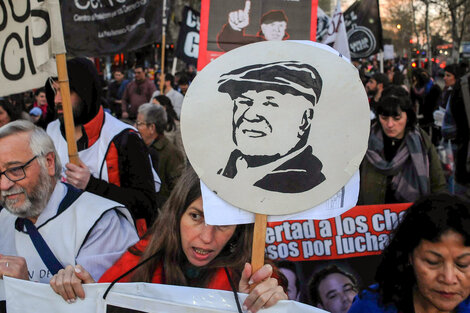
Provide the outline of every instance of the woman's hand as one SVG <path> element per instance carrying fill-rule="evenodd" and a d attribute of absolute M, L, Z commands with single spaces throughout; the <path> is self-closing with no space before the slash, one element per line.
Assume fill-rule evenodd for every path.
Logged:
<path fill-rule="evenodd" d="M 250 293 L 243 304 L 243 310 L 253 313 L 257 312 L 260 308 L 267 308 L 273 306 L 280 300 L 287 300 L 288 298 L 282 287 L 278 285 L 277 279 L 271 277 L 273 270 L 271 265 L 266 264 L 252 275 L 251 276 L 252 270 L 251 264 L 246 263 L 241 278 L 239 285 L 239 292 Z M 250 291 L 250 288 L 254 285 L 256 286 Z"/>
<path fill-rule="evenodd" d="M 95 283 L 95 280 L 91 276 L 82 266 L 78 265 L 74 266 L 68 265 L 65 269 L 61 269 L 58 273 L 53 276 L 50 281 L 50 285 L 55 292 L 63 297 L 63 299 L 69 303 L 75 303 L 77 296 L 81 299 L 85 299 L 85 293 L 82 284 Z"/>

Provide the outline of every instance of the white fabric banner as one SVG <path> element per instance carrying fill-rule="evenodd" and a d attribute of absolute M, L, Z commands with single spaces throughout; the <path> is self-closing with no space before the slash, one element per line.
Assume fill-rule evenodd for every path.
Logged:
<path fill-rule="evenodd" d="M 5 96 L 43 86 L 49 76 L 57 76 L 55 62 L 52 53 L 65 53 L 65 45 L 63 40 L 59 0 L 16 0 L 4 2 L 5 12 L 1 19 L 5 22 L 0 25 L 0 68 L 0 96 Z"/>
<path fill-rule="evenodd" d="M 334 12 L 329 25 L 327 34 L 323 38 L 322 43 L 326 44 L 333 47 L 336 50 L 349 60 L 350 60 L 350 54 L 348 40 L 343 14 L 341 10 L 341 0 L 337 0 L 337 5 Z"/>
<path fill-rule="evenodd" d="M 103 300 L 103 295 L 110 284 L 92 284 L 84 285 L 86 296 L 85 300 L 78 299 L 75 303 L 69 304 L 53 291 L 48 284 L 37 283 L 5 277 L 4 282 L 5 286 L 7 310 L 8 313 L 61 313 L 65 312 L 72 313 L 106 313 L 106 306 L 110 305 L 147 312 L 173 313 L 180 312 L 192 312 L 196 313 L 209 312 L 238 312 L 233 293 L 228 291 L 144 283 L 132 283 L 116 284 L 108 295 L 106 300 Z M 300 313 L 325 313 L 323 310 L 293 301 L 280 301 L 276 306 L 261 311 L 268 313 L 295 312 Z M 247 295 L 239 294 L 240 303 L 242 304 Z M 0 292 L 4 281 L 0 281 Z"/>

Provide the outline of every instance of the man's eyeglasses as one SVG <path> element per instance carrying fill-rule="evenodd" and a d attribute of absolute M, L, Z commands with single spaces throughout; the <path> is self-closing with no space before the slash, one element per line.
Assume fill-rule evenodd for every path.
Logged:
<path fill-rule="evenodd" d="M 143 125 L 148 125 L 148 123 L 144 122 L 137 121 L 136 120 L 135 125 L 137 128 Z"/>
<path fill-rule="evenodd" d="M 0 172 L 0 180 L 3 175 L 5 175 L 10 181 L 14 182 L 19 181 L 25 178 L 26 177 L 25 168 L 37 158 L 39 156 L 35 155 L 31 160 L 27 161 L 24 165 L 10 168 L 2 172 Z"/>

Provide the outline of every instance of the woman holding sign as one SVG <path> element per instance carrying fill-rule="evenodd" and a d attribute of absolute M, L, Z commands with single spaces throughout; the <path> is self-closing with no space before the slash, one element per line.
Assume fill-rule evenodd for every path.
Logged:
<path fill-rule="evenodd" d="M 287 295 L 273 276 L 273 268 L 267 264 L 251 276 L 251 265 L 246 261 L 250 259 L 253 230 L 252 225 L 211 226 L 205 223 L 199 179 L 192 169 L 188 169 L 179 180 L 156 221 L 150 229 L 144 239 L 131 248 L 101 277 L 100 282 L 147 282 L 227 290 L 235 290 L 235 282 L 239 283 L 236 291 L 250 293 L 243 305 L 244 309 L 254 313 L 263 307 L 269 307 L 281 300 L 287 299 Z M 77 296 L 84 299 L 85 294 L 81 284 L 94 282 L 88 272 L 79 265 L 74 267 L 69 266 L 54 276 L 50 282 L 52 288 L 68 302 L 74 302 Z M 250 291 L 250 287 L 258 282 L 258 285 Z"/>
<path fill-rule="evenodd" d="M 358 204 L 408 203 L 414 201 L 426 194 L 445 190 L 446 186 L 445 180 L 436 150 L 427 134 L 416 125 L 416 116 L 406 91 L 397 85 L 385 91 L 376 109 L 378 121 L 372 123 L 367 153 L 361 165 L 361 185 Z"/>
<path fill-rule="evenodd" d="M 370 312 L 379 312 L 394 313 L 398 312 L 435 313 L 453 312 L 457 313 L 470 312 L 470 203 L 461 198 L 445 194 L 437 194 L 423 198 L 410 207 L 394 234 L 390 243 L 383 253 L 383 258 L 377 270 L 375 280 L 379 283 L 362 292 L 351 306 L 349 313 Z"/>

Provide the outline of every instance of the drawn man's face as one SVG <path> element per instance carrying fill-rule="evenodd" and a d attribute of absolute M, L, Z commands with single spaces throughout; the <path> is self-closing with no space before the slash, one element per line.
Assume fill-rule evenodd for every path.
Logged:
<path fill-rule="evenodd" d="M 277 155 L 284 156 L 297 144 L 299 140 L 308 128 L 313 117 L 313 107 L 312 103 L 302 96 L 296 96 L 288 93 L 282 94 L 276 91 L 266 90 L 258 92 L 253 90 L 249 90 L 234 100 L 233 127 L 233 139 L 238 148 L 244 155 L 257 156 L 272 156 Z"/>
<path fill-rule="evenodd" d="M 276 21 L 266 24 L 261 24 L 261 29 L 263 34 L 267 41 L 279 41 L 283 40 L 287 26 L 287 22 L 285 21 Z"/>

